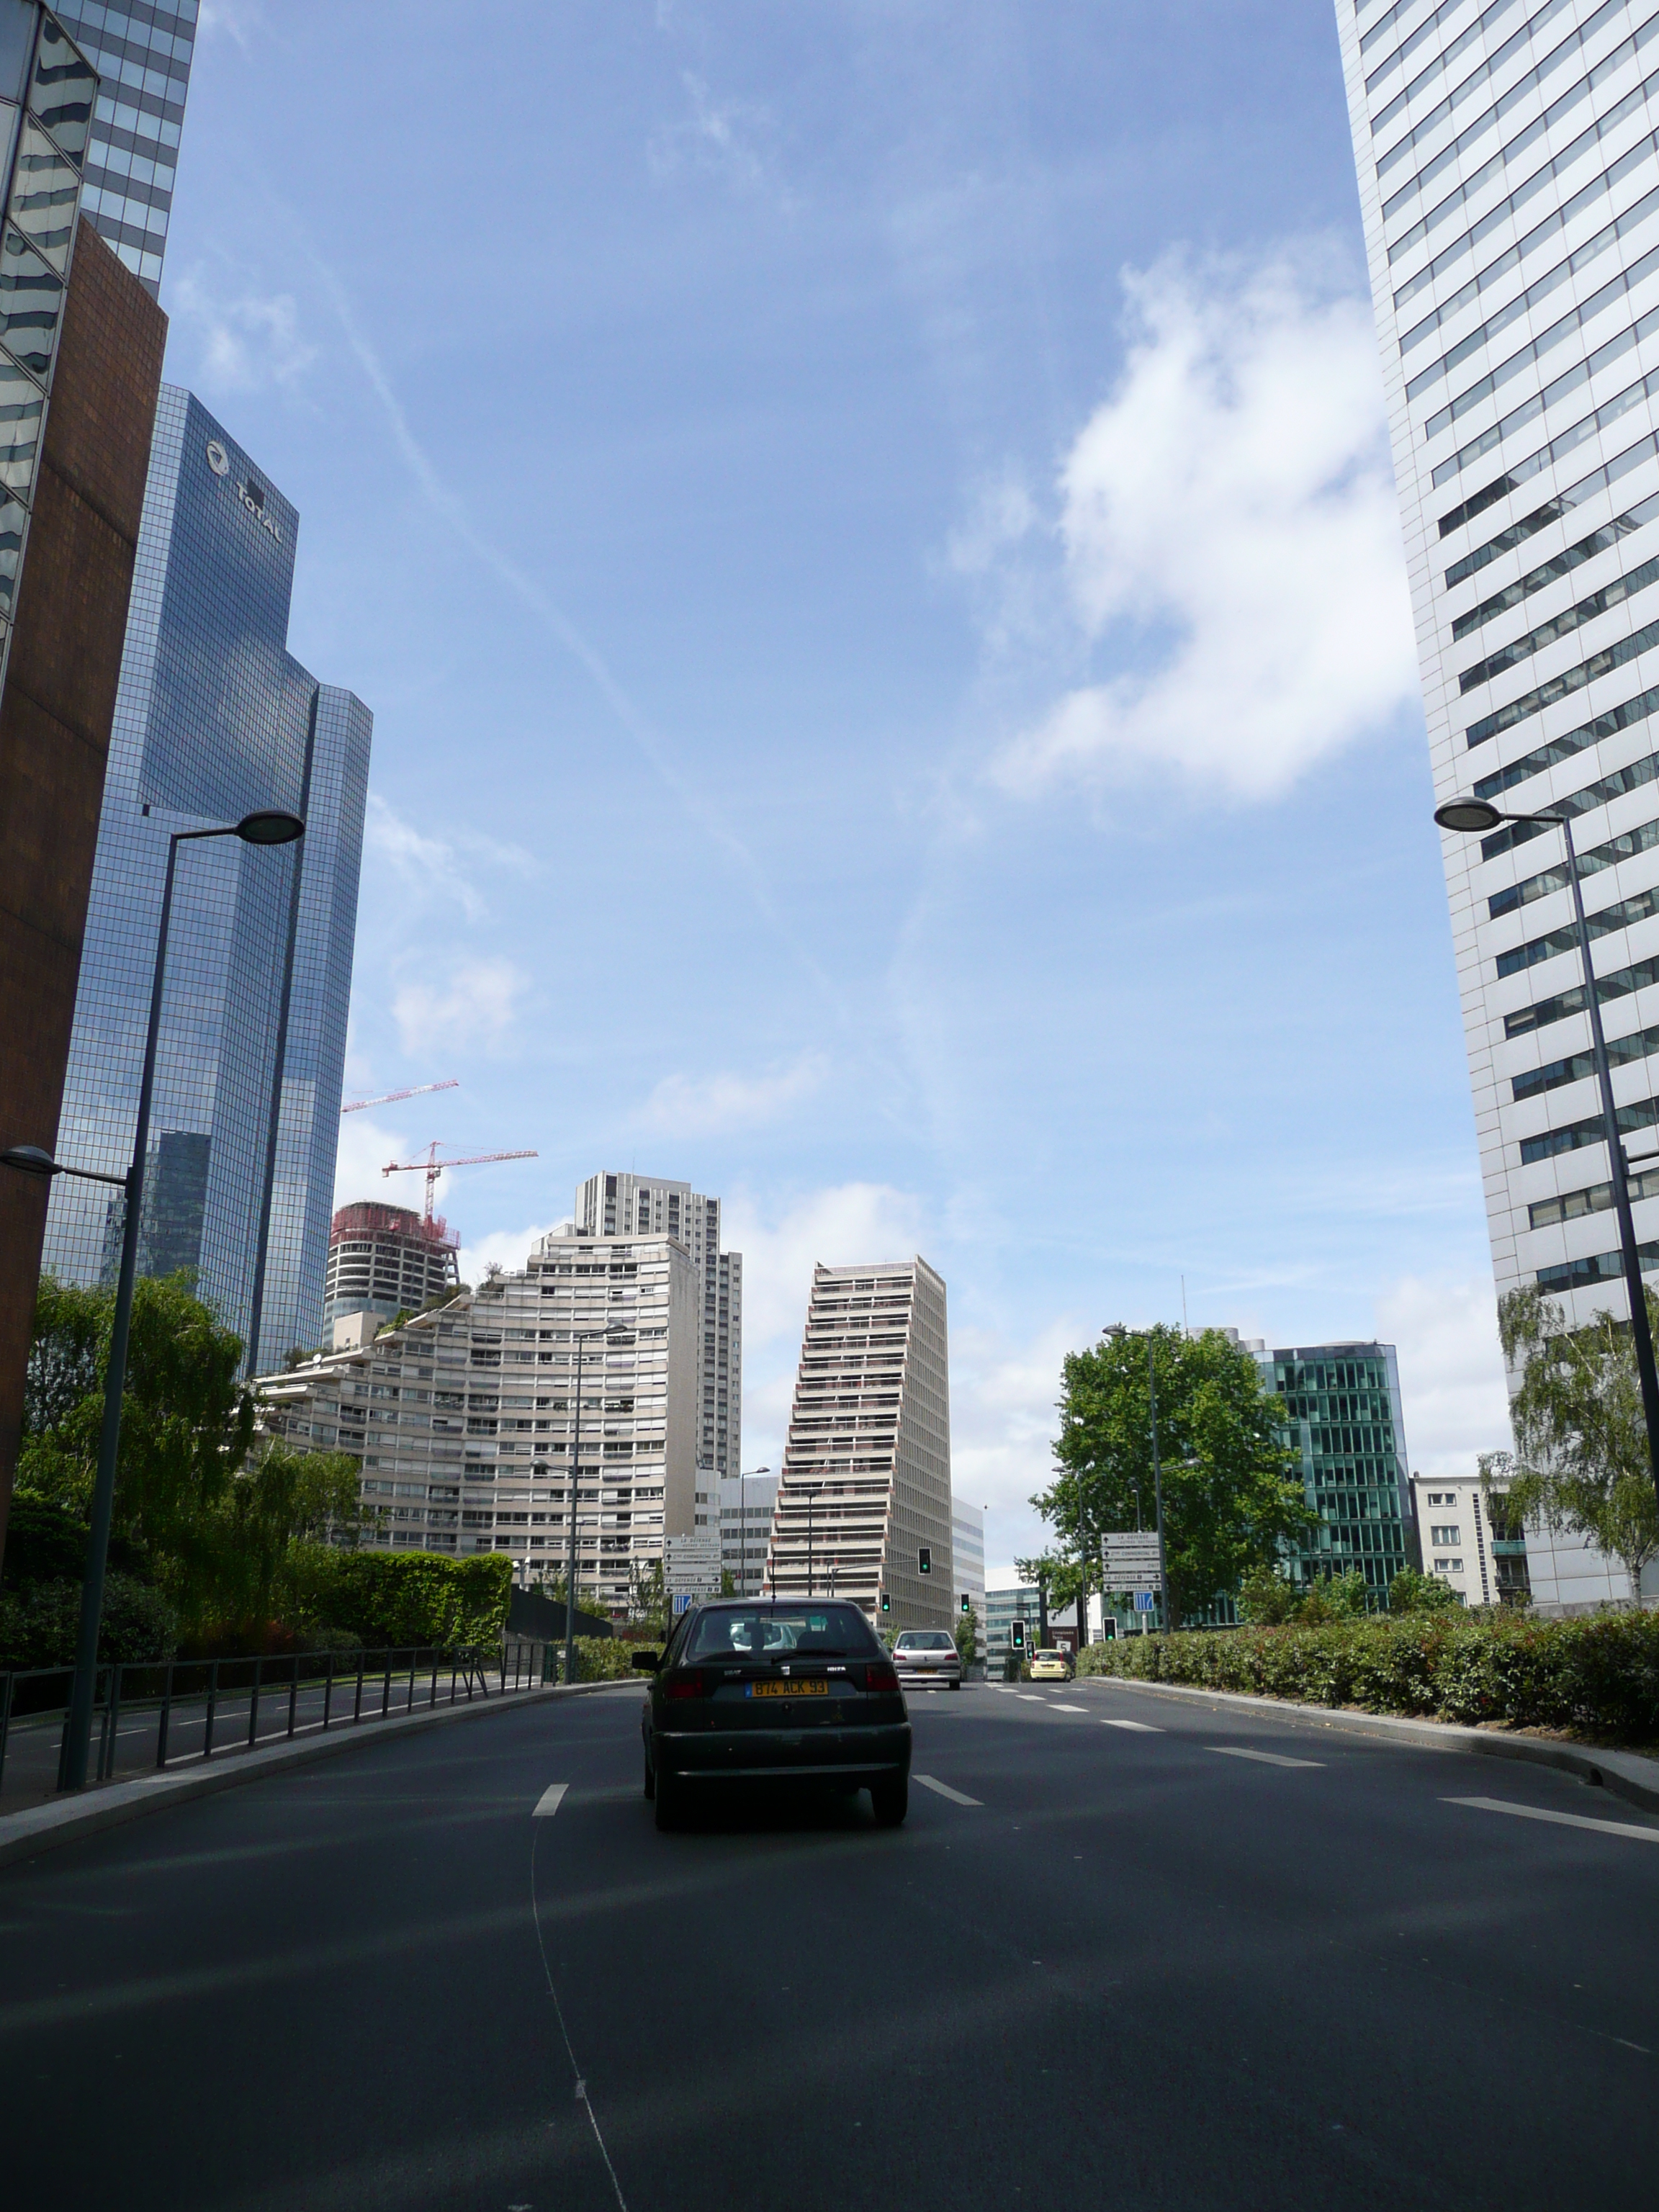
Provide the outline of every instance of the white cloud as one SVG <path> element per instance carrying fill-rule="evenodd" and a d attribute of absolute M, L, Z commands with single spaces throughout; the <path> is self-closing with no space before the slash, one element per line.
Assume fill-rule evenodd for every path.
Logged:
<path fill-rule="evenodd" d="M 779 1218 L 770 1218 L 741 1190 L 725 1204 L 721 1243 L 744 1255 L 744 1336 L 745 1363 L 765 1348 L 787 1347 L 791 1378 L 805 1319 L 814 1263 L 842 1265 L 907 1259 L 925 1249 L 926 1230 L 922 1204 L 915 1195 L 883 1185 L 857 1182 L 822 1189 L 797 1200 Z"/>
<path fill-rule="evenodd" d="M 982 481 L 975 490 L 968 519 L 948 536 L 945 550 L 948 567 L 961 575 L 975 577 L 985 574 L 1010 548 L 1019 544 L 1038 524 L 1039 512 L 1022 475 L 1010 465 L 999 474 Z"/>
<path fill-rule="evenodd" d="M 1333 288 L 1316 248 L 1301 246 L 1255 266 L 1171 258 L 1125 278 L 1133 336 L 1119 386 L 1079 434 L 1060 470 L 1059 531 L 1072 605 L 1085 637 L 1119 665 L 1102 680 L 1072 690 L 998 760 L 993 773 L 1006 787 L 1024 793 L 1064 776 L 1098 781 L 1127 770 L 1180 769 L 1206 788 L 1250 799 L 1274 795 L 1316 763 L 1380 727 L 1416 696 L 1414 647 L 1370 312 L 1364 300 Z"/>
<path fill-rule="evenodd" d="M 519 1000 L 531 980 L 509 960 L 499 957 L 467 959 L 454 963 L 447 987 L 422 980 L 403 985 L 393 996 L 392 1009 L 404 1051 L 425 1060 L 440 1043 L 460 1050 L 499 1051 L 519 1021 Z"/>
<path fill-rule="evenodd" d="M 767 182 L 770 163 L 758 142 L 775 136 L 768 111 L 741 100 L 717 100 L 704 79 L 688 70 L 681 76 L 691 110 L 688 117 L 658 134 L 648 149 L 651 167 L 658 176 L 665 176 L 684 164 L 720 175 L 742 190 L 757 189 Z M 670 27 L 665 14 L 659 13 L 658 28 Z"/>
<path fill-rule="evenodd" d="M 726 1072 L 699 1079 L 675 1073 L 656 1085 L 639 1118 L 647 1128 L 679 1138 L 720 1133 L 773 1121 L 787 1107 L 814 1091 L 823 1081 L 829 1065 L 821 1054 L 805 1054 L 792 1064 L 752 1078 Z"/>
<path fill-rule="evenodd" d="M 508 1273 L 522 1270 L 531 1249 L 556 1224 L 550 1222 L 519 1230 L 493 1231 L 462 1246 L 459 1261 L 460 1279 L 475 1286 L 483 1279 L 491 1264 Z"/>
<path fill-rule="evenodd" d="M 403 1190 L 404 1178 L 386 1178 L 380 1172 L 386 1164 L 409 1156 L 400 1147 L 409 1145 L 409 1137 L 373 1121 L 367 1115 L 360 1113 L 342 1117 L 334 1185 L 334 1207 L 366 1200 L 400 1204 L 411 1202 Z M 416 1178 L 416 1206 L 423 1200 L 423 1188 Z"/>
<path fill-rule="evenodd" d="M 1495 1291 L 1490 1276 L 1474 1280 L 1409 1277 L 1396 1281 L 1376 1298 L 1376 1316 L 1378 1338 L 1397 1345 L 1407 1446 L 1412 1471 L 1429 1474 L 1473 1474 L 1478 1452 L 1510 1448 L 1507 1394 L 1497 1330 Z"/>
<path fill-rule="evenodd" d="M 171 291 L 172 310 L 197 326 L 200 336 L 199 379 L 210 391 L 253 391 L 270 383 L 289 384 L 297 380 L 318 357 L 318 349 L 301 335 L 297 304 L 290 294 L 247 294 L 229 301 L 216 296 L 199 267 L 179 275 Z"/>
<path fill-rule="evenodd" d="M 198 36 L 205 37 L 219 32 L 228 35 L 246 51 L 249 46 L 252 29 L 264 22 L 264 9 L 256 0 L 203 0 L 198 17 Z"/>
<path fill-rule="evenodd" d="M 470 922 L 483 921 L 490 910 L 475 871 L 465 867 L 461 855 L 480 861 L 486 874 L 507 872 L 525 879 L 535 875 L 535 857 L 521 848 L 501 842 L 471 830 L 458 831 L 448 840 L 428 835 L 401 817 L 375 793 L 368 795 L 365 834 L 369 852 L 392 867 L 410 897 L 423 903 L 436 899 L 454 901 Z"/>
<path fill-rule="evenodd" d="M 986 1537 L 987 1577 L 993 1586 L 1012 1578 L 1012 1560 L 1042 1550 L 1051 1538 L 1028 1501 L 1053 1479 L 1051 1447 L 1056 1427 L 1063 1355 L 1092 1340 L 1086 1325 L 1061 1317 L 1020 1345 L 980 1329 L 953 1328 L 951 1335 L 952 1495 L 965 1504 L 988 1507 Z"/>

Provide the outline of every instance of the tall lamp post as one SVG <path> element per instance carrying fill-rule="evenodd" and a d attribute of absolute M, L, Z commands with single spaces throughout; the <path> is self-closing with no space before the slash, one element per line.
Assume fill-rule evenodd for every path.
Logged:
<path fill-rule="evenodd" d="M 740 1471 L 740 1502 L 739 1522 L 740 1544 L 740 1583 L 739 1595 L 746 1597 L 748 1577 L 747 1568 L 748 1551 L 746 1514 L 746 1481 L 751 1474 L 757 1476 L 769 1474 L 769 1466 L 764 1465 L 751 1470 Z"/>
<path fill-rule="evenodd" d="M 238 823 L 175 832 L 170 836 L 131 1162 L 125 1177 L 102 1176 L 57 1162 L 34 1146 L 21 1146 L 0 1153 L 0 1164 L 45 1176 L 65 1173 L 84 1179 L 119 1182 L 125 1191 L 125 1215 L 77 1643 L 76 1668 L 58 1780 L 59 1790 L 76 1790 L 86 1784 L 96 1682 L 97 1654 L 117 1468 L 149 1121 L 152 1106 L 170 918 L 179 848 L 181 842 L 235 836 L 249 845 L 276 847 L 295 842 L 306 831 L 302 817 L 283 810 L 262 810 L 246 815 Z"/>
<path fill-rule="evenodd" d="M 1620 1134 L 1577 856 L 1569 815 L 1557 812 L 1508 812 L 1480 799 L 1459 798 L 1435 809 L 1435 821 L 1444 830 L 1464 835 L 1486 834 L 1504 822 L 1552 824 L 1562 830 L 1592 1039 L 1592 1048 L 1608 1155 L 1613 1208 L 1617 1221 L 1649 1448 L 1650 1475 L 1659 1493 L 1659 1382 L 1628 1187 L 1627 1164 Z"/>
<path fill-rule="evenodd" d="M 1160 1605 L 1164 1632 L 1168 1632 L 1170 1611 L 1164 1524 L 1161 1486 L 1161 1467 L 1158 1433 L 1154 1357 L 1155 1335 L 1150 1329 L 1146 1334 L 1150 1438 L 1154 1485 L 1160 1585 Z M 1114 1340 L 1121 1340 L 1129 1334 L 1124 1323 L 1109 1324 L 1102 1334 Z M 1134 1483 L 1138 1531 L 1141 1526 L 1140 1492 L 1139 1482 Z"/>
<path fill-rule="evenodd" d="M 575 1633 L 577 1557 L 577 1508 L 580 1477 L 580 1443 L 581 1376 L 585 1346 L 587 1342 L 609 1340 L 616 1324 L 609 1323 L 598 1329 L 571 1332 L 576 1350 L 570 1480 L 568 1496 L 568 1529 L 566 1613 L 567 1619 L 562 1680 L 567 1686 L 574 1680 Z"/>

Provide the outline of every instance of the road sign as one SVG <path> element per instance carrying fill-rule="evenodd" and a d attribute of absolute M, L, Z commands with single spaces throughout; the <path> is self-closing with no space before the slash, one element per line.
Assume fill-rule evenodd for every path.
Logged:
<path fill-rule="evenodd" d="M 672 1598 L 672 1613 L 677 1617 L 690 1610 L 696 1599 L 691 1592 L 676 1593 Z"/>
<path fill-rule="evenodd" d="M 1103 1580 L 1108 1589 L 1140 1592 L 1157 1591 L 1161 1586 L 1157 1532 L 1116 1532 L 1103 1539 Z"/>
<path fill-rule="evenodd" d="M 1149 1589 L 1139 1589 L 1135 1594 L 1135 1610 L 1139 1613 L 1151 1613 L 1156 1608 L 1156 1593 Z"/>
<path fill-rule="evenodd" d="M 665 1543 L 665 1580 L 671 1592 L 705 1595 L 719 1595 L 721 1584 L 720 1543 L 718 1535 L 696 1534 L 667 1537 Z"/>

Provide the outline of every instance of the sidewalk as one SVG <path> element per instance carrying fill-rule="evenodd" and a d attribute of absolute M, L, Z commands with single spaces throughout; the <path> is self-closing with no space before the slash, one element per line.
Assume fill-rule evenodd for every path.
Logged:
<path fill-rule="evenodd" d="M 1214 1710 L 1233 1708 L 1274 1717 L 1302 1727 L 1315 1727 L 1441 1750 L 1453 1750 L 1549 1766 L 1572 1774 L 1638 1807 L 1659 1811 L 1659 1760 L 1639 1753 L 1414 1717 L 1375 1715 L 1343 1708 L 1328 1708 L 1276 1698 L 1104 1674 L 1078 1676 L 1073 1689 L 1104 1683 L 1149 1695 L 1198 1701 Z"/>
<path fill-rule="evenodd" d="M 164 1807 L 260 1779 L 270 1773 L 416 1732 L 561 1698 L 641 1688 L 640 1680 L 623 1680 L 532 1688 L 387 1718 L 365 1721 L 250 1751 L 229 1749 L 205 1763 L 195 1761 L 184 1771 L 155 1773 L 126 1782 L 109 1784 L 0 1817 L 0 1866 L 124 1823 Z"/>

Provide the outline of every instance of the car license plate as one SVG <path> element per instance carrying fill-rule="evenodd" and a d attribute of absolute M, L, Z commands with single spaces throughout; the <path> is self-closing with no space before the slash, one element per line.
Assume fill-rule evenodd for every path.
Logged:
<path fill-rule="evenodd" d="M 746 1686 L 747 1694 L 756 1697 L 775 1697 L 827 1695 L 829 1686 L 827 1680 L 821 1679 L 803 1679 L 797 1680 L 769 1680 L 753 1681 Z"/>

